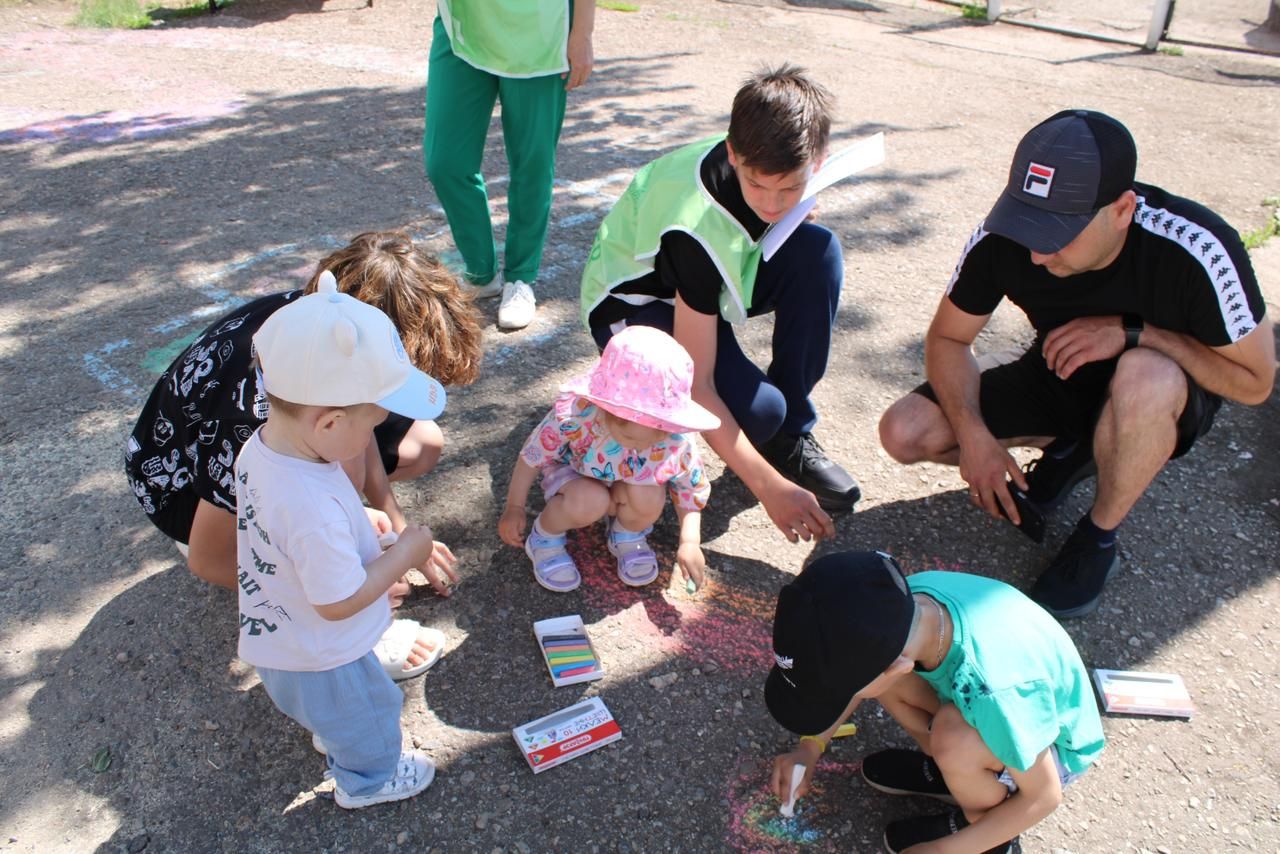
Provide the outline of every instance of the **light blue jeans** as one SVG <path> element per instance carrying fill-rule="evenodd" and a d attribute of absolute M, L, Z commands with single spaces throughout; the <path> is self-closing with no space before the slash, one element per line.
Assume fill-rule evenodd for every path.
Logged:
<path fill-rule="evenodd" d="M 371 651 L 356 661 L 331 670 L 310 672 L 288 671 L 259 667 L 257 671 L 268 694 L 279 709 L 322 740 L 328 750 L 327 762 L 339 787 L 347 794 L 355 796 L 374 793 L 394 776 L 401 749 L 400 717 L 404 696 Z"/>

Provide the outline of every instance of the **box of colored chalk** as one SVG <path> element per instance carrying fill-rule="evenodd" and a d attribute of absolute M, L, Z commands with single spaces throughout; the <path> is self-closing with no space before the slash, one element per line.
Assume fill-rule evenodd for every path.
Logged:
<path fill-rule="evenodd" d="M 530 767 L 535 774 L 620 739 L 622 735 L 618 725 L 599 697 L 593 697 L 583 702 L 512 729 L 513 737 Z"/>
<path fill-rule="evenodd" d="M 533 624 L 534 634 L 554 685 L 558 687 L 600 679 L 604 674 L 600 661 L 587 635 L 583 621 L 578 614 L 538 621 Z"/>

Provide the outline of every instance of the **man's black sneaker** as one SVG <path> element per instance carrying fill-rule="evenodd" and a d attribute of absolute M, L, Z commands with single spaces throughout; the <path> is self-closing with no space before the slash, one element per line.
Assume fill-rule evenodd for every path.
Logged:
<path fill-rule="evenodd" d="M 865 782 L 873 788 L 889 794 L 925 796 L 953 805 L 957 803 L 951 794 L 939 768 L 932 758 L 918 750 L 900 749 L 886 749 L 869 755 L 862 761 L 861 774 Z"/>
<path fill-rule="evenodd" d="M 783 476 L 812 492 L 823 509 L 832 512 L 850 511 L 862 495 L 857 481 L 835 462 L 830 460 L 810 432 L 796 436 L 780 432 L 759 447 L 759 452 Z"/>
<path fill-rule="evenodd" d="M 1118 550 L 1115 542 L 1108 546 L 1100 546 L 1086 533 L 1077 528 L 1069 537 L 1055 558 L 1032 586 L 1028 595 L 1058 619 L 1086 616 L 1097 608 L 1106 582 L 1119 565 Z"/>
<path fill-rule="evenodd" d="M 1046 513 L 1055 509 L 1068 498 L 1075 486 L 1083 480 L 1096 475 L 1097 469 L 1089 440 L 1077 440 L 1069 450 L 1065 450 L 1059 455 L 1055 452 L 1064 445 L 1064 440 L 1057 440 L 1045 448 L 1041 457 L 1028 463 L 1024 468 L 1028 485 L 1027 498 Z"/>
<path fill-rule="evenodd" d="M 887 825 L 884 836 L 885 847 L 892 854 L 898 854 L 912 846 L 934 841 L 959 832 L 970 825 L 961 811 L 955 810 L 942 814 L 909 818 L 892 822 Z M 988 850 L 983 854 L 1009 854 L 1013 849 L 1016 838 Z"/>

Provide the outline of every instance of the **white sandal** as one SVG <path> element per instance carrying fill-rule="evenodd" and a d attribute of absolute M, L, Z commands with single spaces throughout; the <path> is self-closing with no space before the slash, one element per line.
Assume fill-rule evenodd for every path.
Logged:
<path fill-rule="evenodd" d="M 420 675 L 436 663 L 444 653 L 447 640 L 444 634 L 438 629 L 426 627 L 411 619 L 396 619 L 373 648 L 375 654 L 389 676 L 396 681 L 402 681 Z M 408 662 L 409 653 L 419 639 L 432 647 L 432 652 L 423 662 L 411 666 Z"/>

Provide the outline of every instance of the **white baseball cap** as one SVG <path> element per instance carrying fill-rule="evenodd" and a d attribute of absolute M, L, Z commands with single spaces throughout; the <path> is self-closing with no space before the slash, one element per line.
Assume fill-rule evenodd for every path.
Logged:
<path fill-rule="evenodd" d="M 380 309 L 338 292 L 333 273 L 326 271 L 319 277 L 316 292 L 302 297 L 274 312 L 252 338 L 261 363 L 265 390 L 275 397 L 295 404 L 334 407 L 372 403 L 414 420 L 433 420 L 445 409 L 446 393 L 441 384 L 411 364 L 396 327 Z"/>

